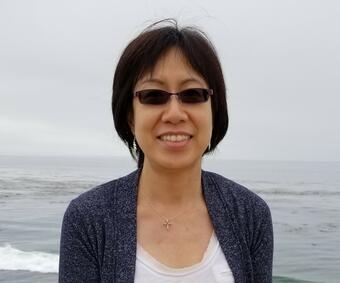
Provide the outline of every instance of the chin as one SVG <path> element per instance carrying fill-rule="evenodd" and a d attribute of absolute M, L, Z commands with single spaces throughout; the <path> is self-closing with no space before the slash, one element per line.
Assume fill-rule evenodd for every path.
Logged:
<path fill-rule="evenodd" d="M 201 165 L 201 158 L 199 159 L 194 159 L 183 157 L 185 158 L 171 156 L 173 157 L 160 160 L 154 160 L 152 163 L 156 166 L 163 169 L 173 171 L 187 169 L 191 169 Z"/>

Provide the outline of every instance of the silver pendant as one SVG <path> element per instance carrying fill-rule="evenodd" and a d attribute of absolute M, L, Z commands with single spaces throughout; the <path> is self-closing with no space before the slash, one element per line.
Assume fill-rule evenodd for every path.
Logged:
<path fill-rule="evenodd" d="M 172 224 L 172 222 L 171 224 L 169 219 L 165 219 L 165 220 L 163 224 L 163 225 L 169 232 L 170 227 Z"/>

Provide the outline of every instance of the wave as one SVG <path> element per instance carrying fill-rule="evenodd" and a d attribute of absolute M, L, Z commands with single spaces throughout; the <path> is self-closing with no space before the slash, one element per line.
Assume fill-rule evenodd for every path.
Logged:
<path fill-rule="evenodd" d="M 0 270 L 11 270 L 9 271 L 26 270 L 31 272 L 50 273 L 58 273 L 59 256 L 56 254 L 34 251 L 28 252 L 22 251 L 13 247 L 9 243 L 4 246 L 0 247 Z M 295 279 L 287 277 L 277 276 L 273 276 L 273 283 L 313 283 L 315 282 Z"/>
<path fill-rule="evenodd" d="M 9 243 L 4 246 L 0 247 L 0 270 L 25 270 L 33 272 L 50 273 L 58 273 L 59 256 L 56 254 L 42 252 L 36 251 L 29 251 L 31 252 L 22 251 L 13 247 Z"/>

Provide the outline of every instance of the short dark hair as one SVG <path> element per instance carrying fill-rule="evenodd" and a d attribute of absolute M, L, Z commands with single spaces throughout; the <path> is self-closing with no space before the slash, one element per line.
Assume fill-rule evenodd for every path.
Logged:
<path fill-rule="evenodd" d="M 176 20 L 172 19 L 166 19 L 155 23 L 148 27 L 127 45 L 118 62 L 113 79 L 112 106 L 113 119 L 116 130 L 119 136 L 128 147 L 133 158 L 138 161 L 138 167 L 142 167 L 144 160 L 144 154 L 138 145 L 131 130 L 129 120 L 131 118 L 132 110 L 133 90 L 138 80 L 145 74 L 153 69 L 160 57 L 173 47 L 179 48 L 193 69 L 204 78 L 210 88 L 215 92 L 211 97 L 213 121 L 213 128 L 210 146 L 203 154 L 213 151 L 226 134 L 228 127 L 228 115 L 226 97 L 226 88 L 221 66 L 215 49 L 205 33 L 194 27 L 187 27 L 179 28 Z"/>

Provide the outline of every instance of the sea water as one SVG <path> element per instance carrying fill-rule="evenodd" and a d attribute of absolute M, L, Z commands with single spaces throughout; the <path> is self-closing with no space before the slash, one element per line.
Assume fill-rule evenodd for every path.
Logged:
<path fill-rule="evenodd" d="M 274 264 L 273 268 L 274 282 L 320 282 L 331 283 L 340 282 L 340 163 L 336 162 L 295 162 L 273 161 L 238 161 L 209 158 L 204 160 L 203 169 L 216 172 L 245 186 L 257 193 L 267 202 L 271 209 L 274 228 Z M 26 283 L 31 282 L 57 282 L 58 274 L 58 258 L 60 231 L 63 214 L 70 200 L 81 193 L 99 184 L 124 175 L 134 170 L 136 166 L 130 158 L 123 158 L 17 157 L 0 156 L 0 282 Z"/>

